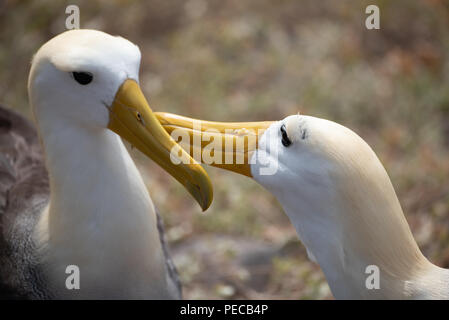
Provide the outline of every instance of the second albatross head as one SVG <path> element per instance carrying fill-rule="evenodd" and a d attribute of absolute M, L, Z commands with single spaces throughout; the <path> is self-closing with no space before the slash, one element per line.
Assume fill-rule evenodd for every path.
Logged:
<path fill-rule="evenodd" d="M 33 59 L 28 85 L 31 103 L 40 132 L 44 136 L 50 136 L 49 132 L 59 126 L 63 130 L 76 126 L 88 130 L 101 130 L 107 128 L 115 132 L 157 163 L 180 182 L 198 202 L 204 211 L 208 208 L 212 200 L 212 188 L 209 178 L 201 165 L 192 160 L 188 163 L 174 164 L 170 157 L 170 150 L 177 144 L 163 129 L 153 113 L 139 86 L 139 70 L 141 54 L 137 46 L 123 38 L 92 30 L 72 30 L 60 34 L 43 45 Z M 181 153 L 180 157 L 190 157 L 185 153 Z"/>
<path fill-rule="evenodd" d="M 190 136 L 190 140 L 180 142 L 191 154 L 200 148 L 204 151 L 214 150 L 215 158 L 223 161 L 210 164 L 252 177 L 276 197 L 289 217 L 311 258 L 319 263 L 325 274 L 334 295 L 339 298 L 382 297 L 401 297 L 402 293 L 412 295 L 407 290 L 408 283 L 415 280 L 430 264 L 422 255 L 411 233 L 388 175 L 378 158 L 366 142 L 350 129 L 331 121 L 303 115 L 293 115 L 279 121 L 230 123 L 196 120 L 165 113 L 157 113 L 158 118 L 168 132 L 177 137 Z M 367 266 L 376 265 L 381 271 L 380 290 L 368 290 L 365 285 Z M 238 154 L 244 154 L 244 163 L 236 163 Z M 213 147 L 208 146 L 218 140 L 222 141 Z M 224 163 L 224 159 L 230 159 L 231 163 Z M 194 143 L 202 140 L 202 145 Z"/>

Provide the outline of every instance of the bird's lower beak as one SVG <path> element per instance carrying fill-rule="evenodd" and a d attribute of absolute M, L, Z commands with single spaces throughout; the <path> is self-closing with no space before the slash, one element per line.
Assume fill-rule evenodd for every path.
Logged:
<path fill-rule="evenodd" d="M 200 205 L 204 212 L 212 203 L 213 193 L 212 185 L 208 175 L 201 165 L 191 158 L 170 136 L 161 125 L 152 111 L 139 86 L 136 81 L 128 79 L 120 87 L 110 108 L 110 119 L 108 128 L 119 135 L 157 163 L 160 166 L 181 183 L 197 201 Z M 176 150 L 179 152 L 172 152 Z"/>
<path fill-rule="evenodd" d="M 173 114 L 161 112 L 156 112 L 155 115 L 167 132 L 175 139 L 182 138 L 178 142 L 184 149 L 190 152 L 196 160 L 210 165 L 252 177 L 251 170 L 251 159 L 258 146 L 258 139 L 269 126 L 273 123 L 272 121 L 254 122 L 216 122 L 193 119 Z"/>

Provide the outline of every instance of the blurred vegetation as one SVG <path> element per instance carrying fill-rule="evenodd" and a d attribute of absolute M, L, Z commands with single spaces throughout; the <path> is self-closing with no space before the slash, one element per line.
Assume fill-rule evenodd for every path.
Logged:
<path fill-rule="evenodd" d="M 140 46 L 142 53 L 141 84 L 154 110 L 172 112 L 205 119 L 227 121 L 274 120 L 299 112 L 336 121 L 356 131 L 373 147 L 389 173 L 414 234 L 425 255 L 437 265 L 449 267 L 449 55 L 449 0 L 319 1 L 271 0 L 223 1 L 216 0 L 88 1 L 43 1 L 3 0 L 0 5 L 0 102 L 29 115 L 26 86 L 31 57 L 44 42 L 64 30 L 65 6 L 76 3 L 81 9 L 81 27 L 98 29 L 127 38 Z M 207 168 L 214 182 L 215 201 L 205 215 L 178 183 L 159 168 L 133 151 L 140 164 L 155 204 L 163 214 L 172 252 L 182 277 L 185 298 L 208 298 L 312 299 L 333 298 L 317 264 L 309 262 L 292 226 L 273 197 L 249 179 L 213 168 Z M 367 30 L 364 25 L 366 5 L 376 3 L 381 9 L 381 30 Z"/>

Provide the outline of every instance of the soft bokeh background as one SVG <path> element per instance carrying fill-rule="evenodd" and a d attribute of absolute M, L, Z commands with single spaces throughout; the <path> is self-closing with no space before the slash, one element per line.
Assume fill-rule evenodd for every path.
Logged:
<path fill-rule="evenodd" d="M 154 110 L 173 112 L 204 119 L 226 121 L 274 120 L 299 112 L 336 121 L 356 131 L 373 147 L 389 173 L 415 237 L 426 256 L 440 266 L 449 267 L 449 56 L 449 0 L 326 1 L 268 0 L 74 1 L 48 1 L 0 0 L 0 102 L 30 116 L 25 85 L 32 55 L 41 44 L 65 29 L 65 6 L 76 3 L 81 9 L 81 27 L 98 29 L 126 37 L 140 46 L 142 53 L 141 84 Z M 158 167 L 133 150 L 132 155 L 138 159 L 155 203 L 164 216 L 168 240 L 184 285 L 184 297 L 191 298 L 327 299 L 332 297 L 320 268 L 307 260 L 305 252 L 288 220 L 273 197 L 251 180 L 213 168 L 206 168 L 214 181 L 215 197 L 213 205 L 205 214 L 181 186 Z M 381 9 L 381 30 L 368 30 L 364 27 L 366 5 L 376 3 Z"/>

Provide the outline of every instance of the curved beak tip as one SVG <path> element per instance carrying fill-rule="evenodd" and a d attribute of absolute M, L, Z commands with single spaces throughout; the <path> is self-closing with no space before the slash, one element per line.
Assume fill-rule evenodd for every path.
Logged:
<path fill-rule="evenodd" d="M 199 175 L 193 179 L 196 183 L 190 186 L 193 187 L 189 190 L 196 200 L 202 209 L 203 212 L 207 210 L 210 206 L 213 200 L 213 188 L 212 183 L 207 173 L 202 166 L 198 164 L 198 171 L 193 171 Z"/>
<path fill-rule="evenodd" d="M 170 156 L 173 149 L 177 144 L 164 129 L 149 106 L 137 82 L 133 80 L 129 79 L 122 84 L 117 93 L 110 110 L 111 117 L 108 128 L 122 137 L 154 161 L 183 185 L 196 200 L 204 211 L 210 207 L 213 197 L 212 183 L 207 173 L 201 165 L 197 163 L 185 151 L 180 148 L 186 159 L 191 161 L 192 165 L 184 163 L 176 164 L 172 162 Z"/>
<path fill-rule="evenodd" d="M 205 197 L 203 203 L 201 206 L 203 212 L 205 212 L 211 205 L 213 198 L 213 194 L 211 191 L 210 194 L 207 194 L 206 192 Z M 212 190 L 211 188 L 210 190 Z"/>

